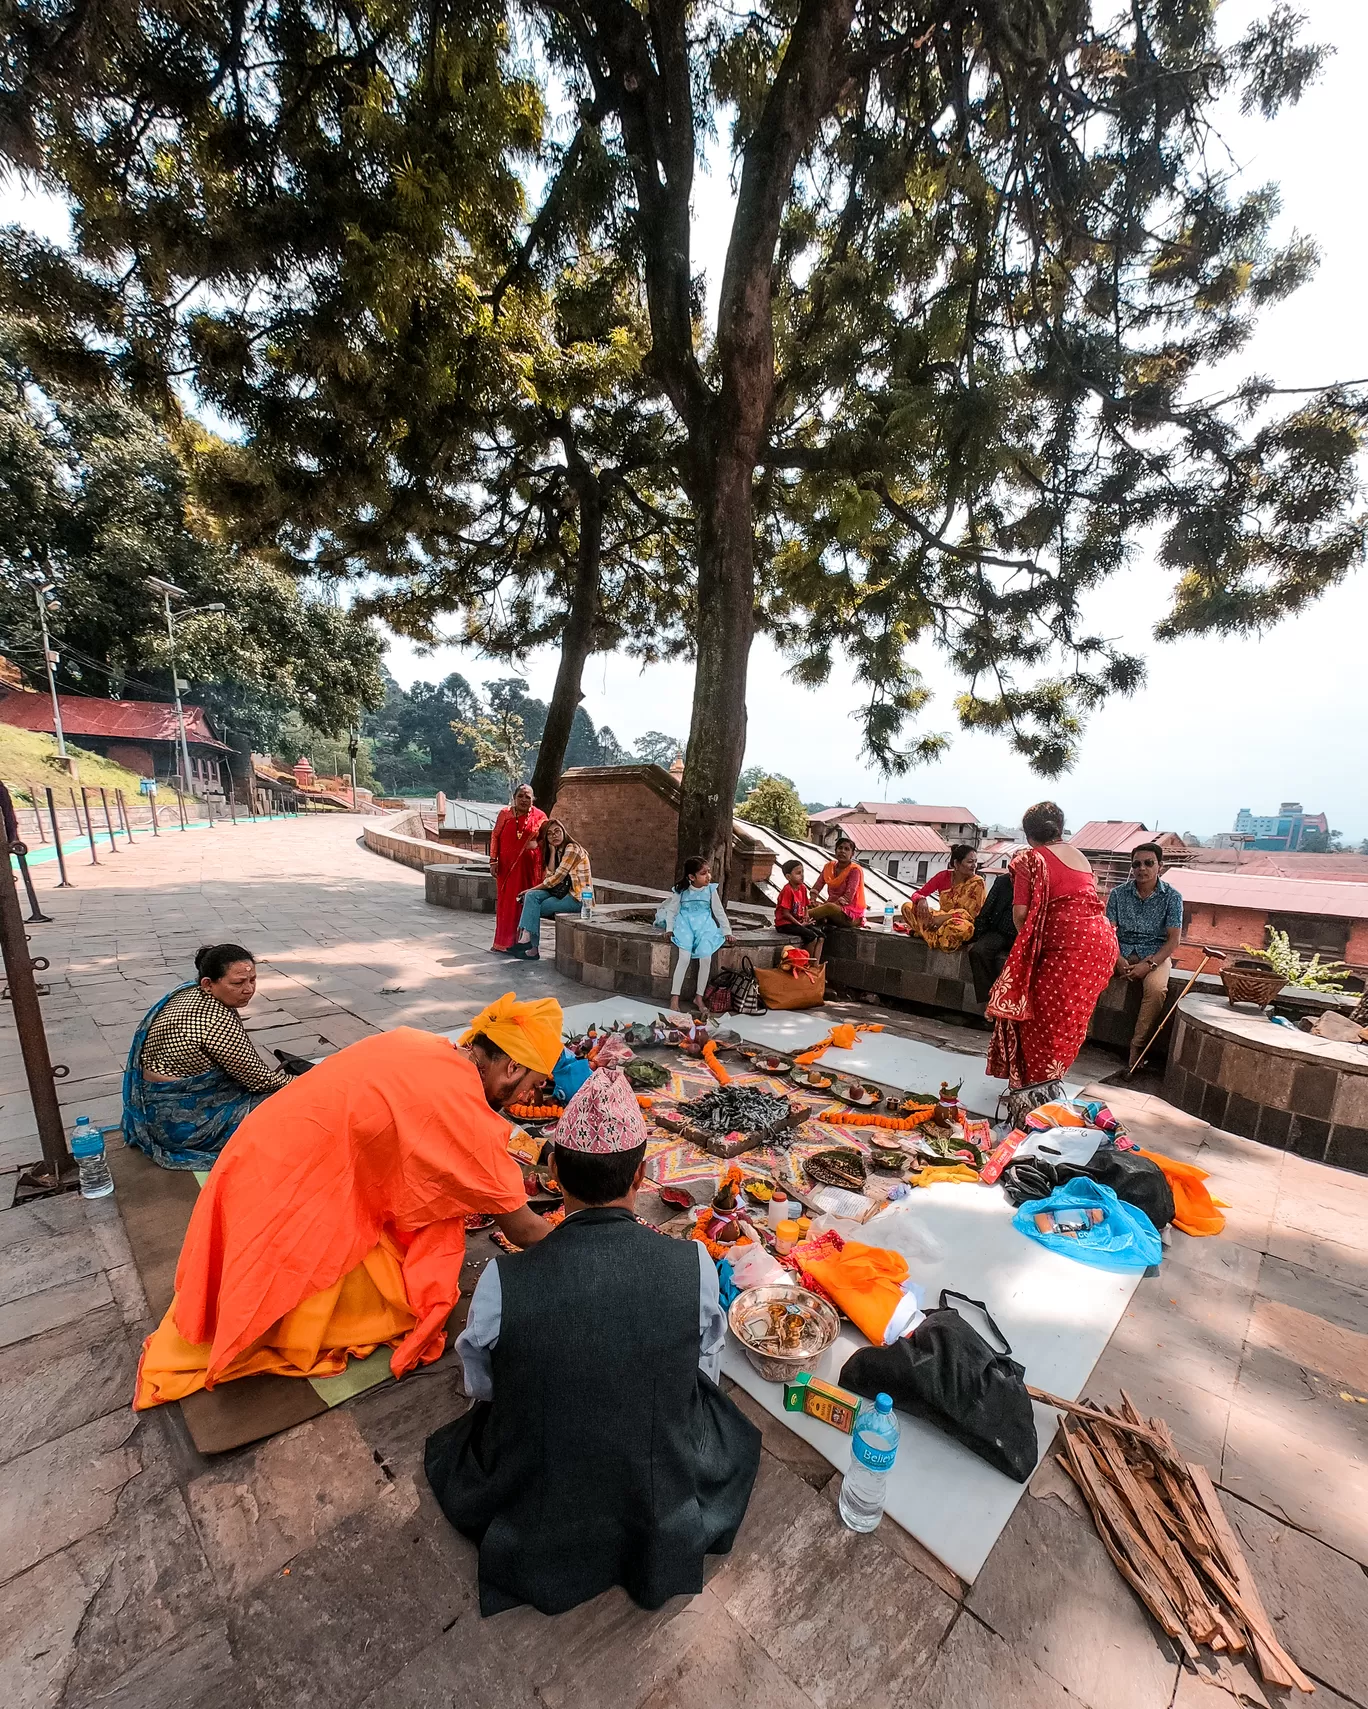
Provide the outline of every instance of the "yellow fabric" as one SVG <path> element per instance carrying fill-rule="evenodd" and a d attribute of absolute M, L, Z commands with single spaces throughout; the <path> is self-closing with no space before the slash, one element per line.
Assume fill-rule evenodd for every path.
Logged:
<path fill-rule="evenodd" d="M 939 913 L 930 912 L 925 918 L 918 914 L 915 902 L 902 905 L 901 913 L 911 932 L 919 936 L 933 949 L 944 952 L 956 951 L 972 940 L 975 918 L 984 905 L 986 894 L 983 879 L 974 876 L 960 884 L 938 892 Z"/>
<path fill-rule="evenodd" d="M 967 1165 L 935 1165 L 925 1167 L 907 1178 L 913 1186 L 927 1188 L 938 1184 L 977 1183 L 980 1178 L 978 1172 Z"/>
<path fill-rule="evenodd" d="M 386 1235 L 341 1281 L 306 1298 L 226 1366 L 216 1380 L 222 1382 L 253 1374 L 269 1373 L 307 1378 L 336 1376 L 346 1369 L 349 1357 L 364 1358 L 381 1346 L 395 1344 L 411 1330 L 417 1320 L 406 1298 L 399 1250 Z M 139 1410 L 181 1398 L 204 1388 L 212 1343 L 196 1344 L 185 1340 L 175 1325 L 175 1299 L 157 1329 L 147 1341 L 139 1371 L 135 1408 Z"/>
<path fill-rule="evenodd" d="M 460 1042 L 466 1046 L 477 1034 L 487 1037 L 512 1059 L 525 1067 L 548 1076 L 553 1074 L 562 1052 L 562 1011 L 558 1002 L 551 998 L 522 1001 L 511 990 L 486 1007 L 474 1020 Z"/>

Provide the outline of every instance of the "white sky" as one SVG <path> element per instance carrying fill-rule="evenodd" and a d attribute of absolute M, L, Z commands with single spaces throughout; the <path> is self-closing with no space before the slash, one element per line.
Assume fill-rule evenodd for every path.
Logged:
<path fill-rule="evenodd" d="M 1091 612 L 1100 627 L 1149 659 L 1149 680 L 1139 693 L 1094 715 L 1073 772 L 1046 786 L 999 739 L 956 732 L 952 702 L 958 686 L 930 647 L 916 660 L 936 694 L 921 723 L 954 736 L 947 759 L 886 782 L 858 763 L 857 693 L 849 672 L 838 668 L 823 691 L 803 690 L 786 679 L 784 663 L 762 638 L 751 655 L 747 760 L 790 774 L 806 799 L 909 798 L 966 805 L 985 821 L 1016 822 L 1024 805 L 1048 792 L 1061 802 L 1074 826 L 1090 818 L 1138 818 L 1153 827 L 1208 833 L 1231 828 L 1238 807 L 1270 812 L 1284 799 L 1299 799 L 1355 841 L 1368 835 L 1368 768 L 1363 761 L 1368 575 L 1361 570 L 1312 609 L 1255 640 L 1188 640 L 1160 647 L 1149 634 L 1170 592 L 1165 572 L 1139 558 L 1101 593 Z M 1362 144 L 1364 88 L 1368 86 L 1368 9 L 1358 0 L 1300 0 L 1310 39 L 1333 43 L 1337 52 L 1308 98 L 1270 124 L 1230 112 L 1221 130 L 1250 184 L 1278 181 L 1284 207 L 1276 236 L 1296 230 L 1313 237 L 1323 253 L 1320 271 L 1308 286 L 1268 314 L 1238 367 L 1292 387 L 1368 376 L 1368 328 L 1362 287 L 1368 272 L 1368 194 Z M 687 736 L 692 692 L 691 666 L 657 666 L 644 671 L 617 655 L 592 659 L 585 678 L 585 709 L 627 744 L 649 728 Z M 717 289 L 731 211 L 726 171 L 717 169 L 697 179 L 693 255 Z M 388 664 L 402 684 L 459 671 L 476 683 L 509 673 L 508 667 L 450 646 L 423 657 L 407 642 L 394 641 Z M 0 221 L 20 220 L 57 238 L 66 227 L 61 212 L 0 186 Z M 530 654 L 524 670 L 533 693 L 548 698 L 555 674 L 555 653 Z M 1272 1 L 1227 0 L 1225 30 L 1236 35 Z"/>

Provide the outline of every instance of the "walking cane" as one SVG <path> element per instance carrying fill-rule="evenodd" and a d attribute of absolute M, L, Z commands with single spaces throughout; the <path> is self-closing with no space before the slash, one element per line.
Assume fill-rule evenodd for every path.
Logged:
<path fill-rule="evenodd" d="M 1126 1078 L 1131 1077 L 1138 1069 L 1149 1051 L 1160 1035 L 1185 996 L 1189 993 L 1211 960 L 1224 960 L 1225 951 L 1204 947 L 1201 961 L 1177 999 L 1163 1015 L 1133 1064 L 1126 1070 Z"/>

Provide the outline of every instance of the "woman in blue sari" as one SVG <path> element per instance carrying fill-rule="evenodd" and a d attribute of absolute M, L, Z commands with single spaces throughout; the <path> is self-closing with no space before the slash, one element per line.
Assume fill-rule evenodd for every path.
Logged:
<path fill-rule="evenodd" d="M 252 1044 L 239 1015 L 256 991 L 255 957 L 239 944 L 222 944 L 202 947 L 195 958 L 196 980 L 178 987 L 157 1002 L 142 1021 L 132 1043 L 123 1084 L 125 1142 L 142 1150 L 164 1168 L 209 1170 L 226 1142 L 249 1112 L 293 1077 L 287 1069 L 268 1066 Z"/>

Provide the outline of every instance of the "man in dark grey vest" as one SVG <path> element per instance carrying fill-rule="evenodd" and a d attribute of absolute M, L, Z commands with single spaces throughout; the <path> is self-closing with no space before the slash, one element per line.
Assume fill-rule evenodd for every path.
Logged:
<path fill-rule="evenodd" d="M 644 1176 L 647 1132 L 632 1090 L 619 1068 L 599 1069 L 572 1098 L 557 1128 L 555 1155 L 566 1220 L 536 1246 L 486 1266 L 472 1296 L 468 1324 L 457 1343 L 475 1407 L 428 1438 L 424 1469 L 450 1522 L 479 1545 L 480 1604 L 486 1615 L 528 1602 L 547 1615 L 563 1612 L 617 1584 L 648 1609 L 703 1588 L 704 1555 L 729 1551 L 746 1508 L 759 1463 L 760 1434 L 715 1384 L 725 1328 L 714 1264 L 699 1242 L 672 1240 L 638 1222 L 632 1209 Z"/>

